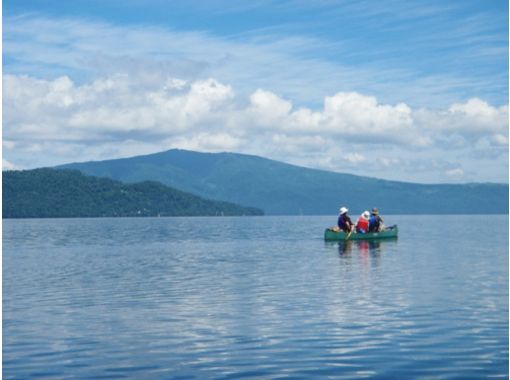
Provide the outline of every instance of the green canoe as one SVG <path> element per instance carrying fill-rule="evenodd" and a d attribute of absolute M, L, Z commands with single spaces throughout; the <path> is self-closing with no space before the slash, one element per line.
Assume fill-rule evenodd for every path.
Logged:
<path fill-rule="evenodd" d="M 367 240 L 378 239 L 397 238 L 398 233 L 398 229 L 397 224 L 385 230 L 380 232 L 366 233 L 365 234 L 353 232 L 347 240 Z M 328 228 L 325 231 L 324 237 L 326 241 L 341 241 L 346 240 L 346 233 L 342 231 L 336 232 Z"/>

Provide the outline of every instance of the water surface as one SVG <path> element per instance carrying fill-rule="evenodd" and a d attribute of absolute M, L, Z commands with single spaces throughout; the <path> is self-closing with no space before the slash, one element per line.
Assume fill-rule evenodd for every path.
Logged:
<path fill-rule="evenodd" d="M 399 224 L 399 240 L 372 242 L 324 243 L 323 229 L 335 223 L 335 217 L 253 217 L 3 220 L 3 378 L 240 378 L 381 378 L 452 379 L 508 377 L 508 215 L 502 216 L 386 216 L 386 222 Z"/>

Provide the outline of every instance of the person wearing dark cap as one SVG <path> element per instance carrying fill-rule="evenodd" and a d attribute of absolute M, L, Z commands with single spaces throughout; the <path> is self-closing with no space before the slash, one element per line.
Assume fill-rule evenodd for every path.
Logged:
<path fill-rule="evenodd" d="M 369 232 L 379 232 L 383 230 L 384 229 L 383 220 L 381 216 L 379 215 L 379 211 L 378 209 L 374 207 L 371 212 L 371 215 L 369 221 Z"/>

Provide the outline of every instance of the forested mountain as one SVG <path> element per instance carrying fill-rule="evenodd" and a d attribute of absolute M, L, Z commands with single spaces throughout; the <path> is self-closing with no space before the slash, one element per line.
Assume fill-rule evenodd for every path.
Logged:
<path fill-rule="evenodd" d="M 123 159 L 68 164 L 62 167 L 74 168 L 91 175 L 116 179 L 128 183 L 146 180 L 154 180 L 179 189 L 212 199 L 227 200 L 240 204 L 253 206 L 263 209 L 266 214 L 335 214 L 341 205 L 348 206 L 354 214 L 377 205 L 383 213 L 402 214 L 485 214 L 508 213 L 508 184 L 444 184 L 430 185 L 391 181 L 304 168 L 255 156 L 230 153 L 202 153 L 180 150 L 170 150 L 165 152 Z"/>
<path fill-rule="evenodd" d="M 263 215 L 262 211 L 256 208 L 242 207 L 232 203 L 207 200 L 197 196 L 173 189 L 157 182 L 149 181 L 133 184 L 126 184 L 111 179 L 86 176 L 76 170 L 37 169 L 24 171 L 3 171 L 3 218 L 88 217 L 137 216 L 203 216 L 226 215 Z"/>

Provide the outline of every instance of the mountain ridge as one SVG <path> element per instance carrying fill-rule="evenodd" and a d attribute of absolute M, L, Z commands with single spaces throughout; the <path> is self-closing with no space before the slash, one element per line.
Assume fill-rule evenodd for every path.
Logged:
<path fill-rule="evenodd" d="M 206 152 L 192 151 L 187 149 L 173 148 L 164 151 L 139 155 L 117 158 L 113 158 L 102 160 L 93 160 L 72 162 L 55 166 L 55 168 L 60 168 L 78 165 L 102 163 L 112 162 L 122 160 L 126 160 L 157 156 L 165 153 L 174 152 L 186 152 L 204 155 L 227 155 L 240 156 L 264 160 L 297 168 L 326 173 L 330 173 L 361 178 L 367 178 L 381 181 L 394 182 L 402 184 L 420 185 L 427 186 L 466 185 L 501 185 L 510 186 L 509 183 L 488 181 L 482 182 L 472 182 L 444 183 L 438 182 L 428 183 L 389 179 L 377 177 L 366 176 L 350 173 L 338 172 L 330 170 L 318 168 L 308 167 L 286 162 L 251 154 L 224 151 L 220 152 Z"/>
<path fill-rule="evenodd" d="M 388 180 L 302 167 L 256 156 L 229 152 L 215 153 L 206 153 L 177 149 L 127 158 L 66 164 L 58 167 L 77 169 L 87 174 L 115 179 L 127 183 L 154 180 L 184 191 L 215 200 L 227 200 L 243 205 L 251 205 L 262 209 L 268 214 L 330 214 L 336 212 L 342 204 L 357 212 L 375 206 L 383 209 L 385 213 L 416 214 L 483 214 L 508 213 L 508 184 L 488 183 L 444 184 L 425 184 Z"/>
<path fill-rule="evenodd" d="M 263 215 L 263 211 L 252 207 L 243 207 L 229 202 L 213 201 L 174 189 L 154 181 L 147 181 L 131 184 L 126 184 L 112 179 L 87 176 L 77 170 L 44 168 L 24 171 L 5 171 L 2 176 L 3 218 L 48 218 L 73 217 L 187 216 L 246 215 Z"/>

